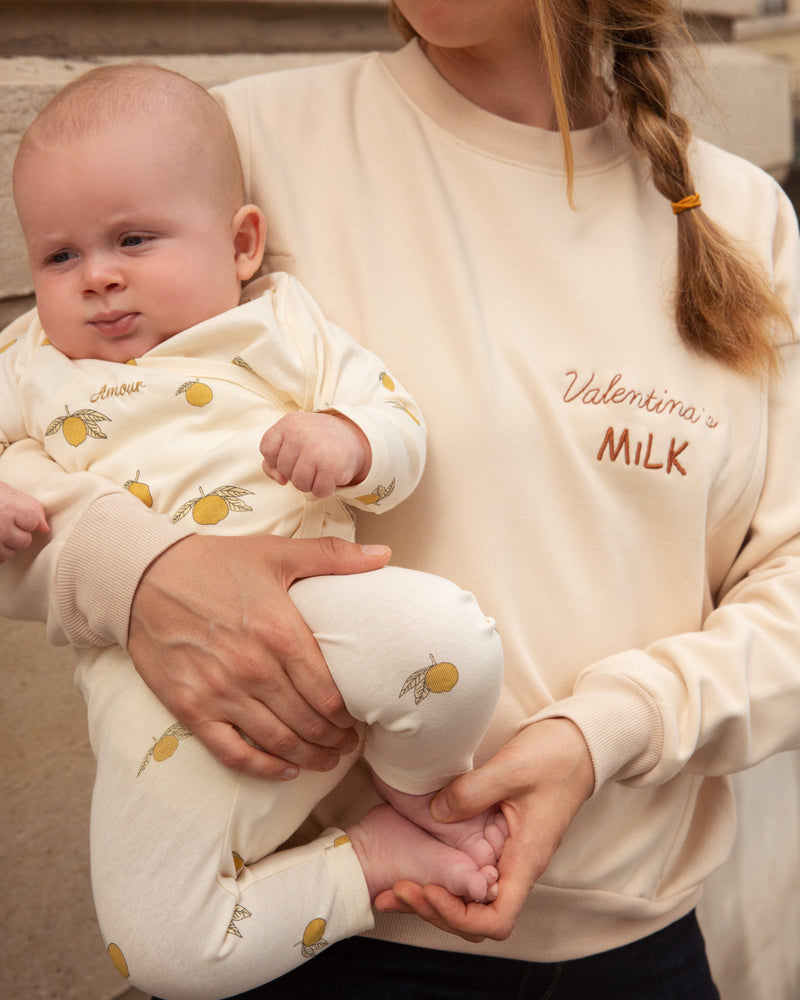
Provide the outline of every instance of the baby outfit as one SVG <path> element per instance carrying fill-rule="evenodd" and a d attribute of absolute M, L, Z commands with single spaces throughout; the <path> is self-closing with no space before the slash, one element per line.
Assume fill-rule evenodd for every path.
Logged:
<path fill-rule="evenodd" d="M 4 446 L 25 436 L 37 438 L 65 470 L 104 475 L 183 528 L 187 519 L 210 533 L 354 537 L 351 507 L 380 512 L 402 501 L 416 486 L 424 461 L 424 424 L 413 399 L 374 356 L 325 319 L 298 281 L 282 273 L 260 280 L 255 299 L 173 337 L 127 365 L 89 359 L 71 360 L 51 346 L 37 321 L 0 356 L 0 432 Z M 304 772 L 293 782 L 250 779 L 224 767 L 159 702 L 141 680 L 124 650 L 113 647 L 81 649 L 75 681 L 87 700 L 91 743 L 98 762 L 91 821 L 92 883 L 101 928 L 114 964 L 134 985 L 172 1000 L 225 998 L 279 976 L 335 941 L 372 926 L 363 873 L 345 833 L 334 826 L 305 846 L 279 850 L 322 798 L 340 782 L 359 755 L 352 754 L 330 773 Z M 301 580 L 289 592 L 312 630 L 351 714 L 361 721 L 363 754 L 381 779 L 405 792 L 430 792 L 471 767 L 473 751 L 489 723 L 501 685 L 502 655 L 494 623 L 483 615 L 473 597 L 441 577 L 391 566 L 372 573 Z M 365 481 L 322 501 L 271 481 L 261 471 L 259 441 L 266 429 L 284 414 L 299 410 L 336 412 L 355 422 L 367 435 L 373 461 Z"/>

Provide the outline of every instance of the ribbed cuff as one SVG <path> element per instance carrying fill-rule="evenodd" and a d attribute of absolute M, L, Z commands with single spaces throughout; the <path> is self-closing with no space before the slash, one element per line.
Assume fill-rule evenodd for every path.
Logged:
<path fill-rule="evenodd" d="M 341 937 L 350 936 L 371 930 L 374 926 L 374 917 L 370 902 L 365 876 L 349 838 L 342 830 L 327 828 L 319 838 L 333 837 L 332 841 L 325 850 L 325 858 L 334 876 L 338 889 L 339 900 L 344 911 L 347 930 Z"/>
<path fill-rule="evenodd" d="M 173 524 L 168 515 L 155 514 L 135 497 L 117 493 L 99 498 L 91 505 L 74 528 L 61 554 L 56 571 L 56 602 L 63 629 L 71 642 L 80 646 L 98 646 L 116 644 L 126 648 L 132 601 L 142 575 L 150 564 L 171 545 L 193 533 L 190 527 Z"/>
<path fill-rule="evenodd" d="M 663 746 L 663 722 L 655 701 L 637 684 L 625 677 L 605 674 L 589 674 L 583 678 L 575 695 L 554 703 L 524 722 L 521 727 L 550 718 L 567 718 L 581 730 L 590 752 L 595 772 L 595 794 L 608 780 L 622 780 L 646 773 L 659 763 Z"/>

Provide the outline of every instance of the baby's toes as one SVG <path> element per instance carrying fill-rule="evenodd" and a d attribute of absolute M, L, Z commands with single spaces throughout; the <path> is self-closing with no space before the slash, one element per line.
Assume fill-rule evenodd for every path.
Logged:
<path fill-rule="evenodd" d="M 485 891 L 480 899 L 474 899 L 478 902 L 488 903 L 496 899 L 499 891 L 498 883 L 499 875 L 498 871 L 494 866 L 488 865 L 480 869 L 480 874 L 485 880 Z"/>
<path fill-rule="evenodd" d="M 495 858 L 498 859 L 501 855 L 509 835 L 509 831 L 506 819 L 501 811 L 497 811 L 488 819 L 484 831 L 484 836 L 495 852 Z"/>

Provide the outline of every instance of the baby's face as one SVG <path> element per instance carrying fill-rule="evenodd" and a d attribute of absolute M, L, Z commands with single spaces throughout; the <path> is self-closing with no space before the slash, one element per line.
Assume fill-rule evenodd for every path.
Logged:
<path fill-rule="evenodd" d="M 236 306 L 240 293 L 230 202 L 211 193 L 202 164 L 182 150 L 179 138 L 150 129 L 118 127 L 107 133 L 32 149 L 20 165 L 15 186 L 17 207 L 27 244 L 41 322 L 51 343 L 70 357 L 124 362 L 138 357 L 180 331 Z"/>

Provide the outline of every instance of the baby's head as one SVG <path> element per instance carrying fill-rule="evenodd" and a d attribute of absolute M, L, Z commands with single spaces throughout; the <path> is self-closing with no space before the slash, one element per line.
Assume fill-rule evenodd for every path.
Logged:
<path fill-rule="evenodd" d="M 180 331 L 236 306 L 242 283 L 254 275 L 262 260 L 265 232 L 264 215 L 254 206 L 244 204 L 242 174 L 233 132 L 222 110 L 204 89 L 180 75 L 150 65 L 106 66 L 89 72 L 60 91 L 33 122 L 23 138 L 14 165 L 14 197 L 27 246 L 41 322 L 51 342 L 70 357 L 126 361 L 139 356 Z"/>

